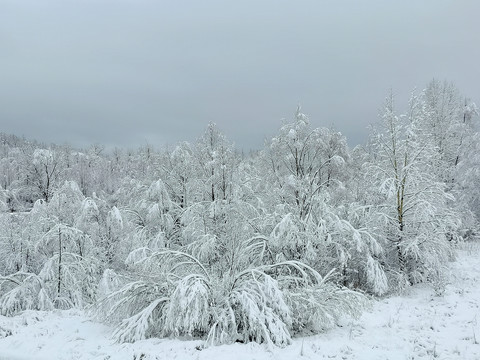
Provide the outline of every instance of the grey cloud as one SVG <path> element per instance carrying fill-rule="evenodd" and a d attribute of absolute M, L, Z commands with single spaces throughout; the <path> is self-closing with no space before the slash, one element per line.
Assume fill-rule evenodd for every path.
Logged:
<path fill-rule="evenodd" d="M 291 117 L 298 102 L 309 115 L 314 126 L 334 126 L 348 137 L 352 145 L 365 141 L 368 125 L 376 120 L 378 108 L 389 87 L 399 94 L 399 103 L 403 105 L 414 86 L 421 88 L 434 77 L 454 81 L 462 92 L 478 101 L 480 77 L 476 62 L 479 57 L 477 19 L 480 3 L 473 1 L 409 1 L 401 2 L 371 1 L 238 1 L 234 2 L 220 1 L 30 1 L 4 0 L 0 5 L 0 130 L 45 141 L 70 142 L 77 147 L 99 142 L 114 146 L 135 146 L 154 142 L 157 147 L 183 140 L 192 141 L 201 135 L 207 123 L 213 120 L 241 149 L 260 148 L 265 136 L 273 135 L 284 117 Z"/>

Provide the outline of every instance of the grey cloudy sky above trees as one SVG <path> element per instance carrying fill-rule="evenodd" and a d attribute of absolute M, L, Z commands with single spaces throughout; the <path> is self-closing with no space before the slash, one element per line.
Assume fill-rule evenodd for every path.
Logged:
<path fill-rule="evenodd" d="M 408 1 L 246 1 L 44 0 L 1 0 L 0 8 L 0 131 L 24 136 L 46 142 L 69 143 L 78 146 L 100 143 L 110 146 L 132 147 L 148 143 L 157 147 L 183 140 L 192 141 L 202 134 L 208 122 L 213 121 L 240 148 L 247 150 L 261 147 L 265 138 L 276 132 L 283 118 L 292 118 L 297 104 L 301 104 L 315 126 L 333 126 L 347 136 L 351 146 L 366 140 L 369 124 L 376 121 L 378 110 L 389 89 L 393 89 L 402 105 L 414 87 L 421 89 L 433 78 L 450 80 L 466 95 L 479 102 L 480 72 L 478 68 L 480 35 L 478 21 L 480 2 L 444 0 Z"/>

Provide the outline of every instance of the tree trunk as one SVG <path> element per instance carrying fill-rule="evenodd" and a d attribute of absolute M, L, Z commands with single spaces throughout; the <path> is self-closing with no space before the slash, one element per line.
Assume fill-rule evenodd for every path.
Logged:
<path fill-rule="evenodd" d="M 58 230 L 59 246 L 59 251 L 58 270 L 58 280 L 57 295 L 59 298 L 61 289 L 61 285 L 62 277 L 61 279 L 62 269 L 62 244 L 61 231 L 60 226 Z"/>

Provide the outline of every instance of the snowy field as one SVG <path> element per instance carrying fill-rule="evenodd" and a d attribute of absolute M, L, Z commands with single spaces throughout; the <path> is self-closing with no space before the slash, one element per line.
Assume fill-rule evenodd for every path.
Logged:
<path fill-rule="evenodd" d="M 367 360 L 382 359 L 462 359 L 471 360 L 480 359 L 480 247 L 470 245 L 459 251 L 458 260 L 451 264 L 450 279 L 443 297 L 436 296 L 432 289 L 420 286 L 413 287 L 407 294 L 382 300 L 373 304 L 372 309 L 356 321 L 347 321 L 341 326 L 324 334 L 296 339 L 292 345 L 282 349 L 276 348 L 270 351 L 264 346 L 255 343 L 218 346 L 201 350 L 201 342 L 188 340 L 151 339 L 130 344 L 115 344 L 110 340 L 111 328 L 91 321 L 80 311 L 35 312 L 28 311 L 13 318 L 0 317 L 0 359 L 18 360 L 31 359 L 96 359 L 100 360 L 199 359 L 327 359 L 363 359 Z"/>

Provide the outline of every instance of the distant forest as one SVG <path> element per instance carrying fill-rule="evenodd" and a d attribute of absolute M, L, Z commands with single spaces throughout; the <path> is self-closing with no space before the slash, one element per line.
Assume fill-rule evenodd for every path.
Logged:
<path fill-rule="evenodd" d="M 298 108 L 290 121 L 285 121 L 261 150 L 246 155 L 239 152 L 214 124 L 210 124 L 195 143 L 183 142 L 163 151 L 146 146 L 130 151 L 116 149 L 107 152 L 98 144 L 83 150 L 26 140 L 13 135 L 0 134 L 0 314 L 11 316 L 28 309 L 43 310 L 83 308 L 98 320 L 115 325 L 114 338 L 120 342 L 130 342 L 150 337 L 191 337 L 205 339 L 205 345 L 254 341 L 280 346 L 288 345 L 296 334 L 316 333 L 334 326 L 342 316 L 359 316 L 372 297 L 384 297 L 419 283 L 429 283 L 440 296 L 446 284 L 445 271 L 459 241 L 478 241 L 480 210 L 480 144 L 478 108 L 458 91 L 454 84 L 432 80 L 422 92 L 412 93 L 406 113 L 397 113 L 393 95 L 386 96 L 379 119 L 365 144 L 349 149 L 345 136 L 329 128 L 312 128 L 308 117 Z"/>

